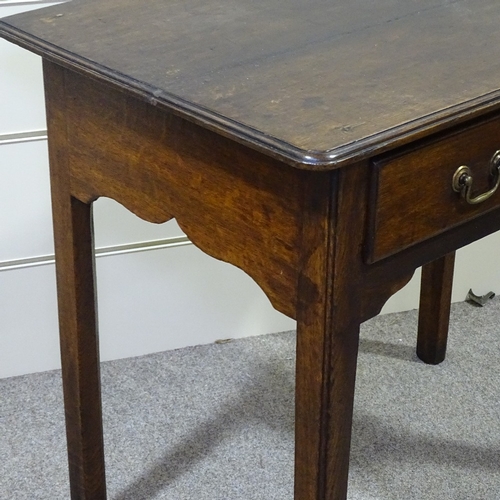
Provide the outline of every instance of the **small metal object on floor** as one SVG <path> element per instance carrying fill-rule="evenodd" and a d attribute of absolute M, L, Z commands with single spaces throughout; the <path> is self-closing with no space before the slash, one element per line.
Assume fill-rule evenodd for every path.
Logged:
<path fill-rule="evenodd" d="M 495 293 L 491 291 L 486 294 L 482 296 L 475 295 L 472 290 L 473 289 L 470 289 L 466 297 L 466 302 L 468 302 L 478 306 L 482 307 L 490 300 L 494 297 L 495 297 Z"/>

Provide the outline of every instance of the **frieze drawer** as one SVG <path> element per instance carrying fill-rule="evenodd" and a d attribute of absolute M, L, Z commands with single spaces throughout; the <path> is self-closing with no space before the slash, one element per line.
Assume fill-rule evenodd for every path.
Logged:
<path fill-rule="evenodd" d="M 449 229 L 500 206 L 500 189 L 496 189 L 500 183 L 500 118 L 499 116 L 454 133 L 449 133 L 412 149 L 372 160 L 371 214 L 368 232 L 367 259 L 370 264 L 411 246 L 438 235 Z"/>

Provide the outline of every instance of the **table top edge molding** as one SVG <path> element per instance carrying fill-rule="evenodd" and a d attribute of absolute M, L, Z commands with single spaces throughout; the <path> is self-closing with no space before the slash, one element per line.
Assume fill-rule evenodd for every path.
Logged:
<path fill-rule="evenodd" d="M 53 62 L 69 69 L 114 86 L 144 101 L 174 113 L 181 117 L 299 169 L 322 171 L 341 168 L 353 162 L 367 159 L 384 153 L 391 149 L 398 148 L 416 140 L 424 138 L 469 120 L 500 110 L 500 88 L 475 98 L 398 125 L 379 133 L 326 150 L 308 150 L 300 148 L 243 123 L 233 120 L 214 111 L 118 72 L 52 44 L 9 24 L 4 19 L 0 23 L 0 37 Z"/>

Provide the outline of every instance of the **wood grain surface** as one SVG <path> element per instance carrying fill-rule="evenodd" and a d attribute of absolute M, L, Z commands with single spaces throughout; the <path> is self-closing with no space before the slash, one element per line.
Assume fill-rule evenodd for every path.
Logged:
<path fill-rule="evenodd" d="M 444 232 L 469 220 L 477 218 L 486 212 L 496 209 L 500 206 L 500 191 L 495 193 L 489 200 L 477 205 L 469 205 L 452 187 L 452 178 L 457 169 L 462 165 L 470 167 L 473 178 L 473 196 L 490 190 L 494 184 L 491 160 L 496 151 L 500 150 L 500 118 L 495 116 L 475 125 L 446 133 L 429 142 L 418 143 L 412 148 L 373 161 L 374 176 L 370 203 L 372 216 L 368 237 L 369 251 L 368 261 L 374 262 Z"/>
<path fill-rule="evenodd" d="M 212 256 L 238 266 L 254 278 L 268 296 L 275 308 L 291 317 L 295 317 L 295 303 L 298 275 L 298 243 L 301 212 L 302 178 L 307 172 L 288 167 L 269 157 L 225 138 L 110 87 L 63 68 L 64 92 L 49 105 L 60 114 L 67 132 L 66 154 L 70 171 L 72 195 L 87 204 L 104 195 L 114 199 L 143 219 L 157 223 L 164 222 L 174 217 L 193 243 Z M 46 62 L 47 71 L 56 66 Z"/>
<path fill-rule="evenodd" d="M 68 137 L 65 125 L 63 101 L 65 94 L 64 71 L 54 65 L 45 65 L 45 79 L 51 81 L 46 86 L 47 116 L 50 139 L 49 150 L 57 284 L 61 356 L 71 496 L 73 500 L 106 500 L 106 494 L 100 379 L 95 277 L 95 262 L 91 205 L 83 203 L 71 196 L 70 179 Z"/>

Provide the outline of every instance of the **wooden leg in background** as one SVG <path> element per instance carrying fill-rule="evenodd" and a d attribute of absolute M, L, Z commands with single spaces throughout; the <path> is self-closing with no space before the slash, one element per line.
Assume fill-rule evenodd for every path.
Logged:
<path fill-rule="evenodd" d="M 424 362 L 430 364 L 438 364 L 444 360 L 446 352 L 452 289 L 455 253 L 453 252 L 422 267 L 422 273 L 417 343 L 417 355 Z"/>
<path fill-rule="evenodd" d="M 71 500 L 102 500 L 106 498 L 101 407 L 99 361 L 95 297 L 94 264 L 92 233 L 91 206 L 82 203 L 66 194 L 59 194 L 55 191 L 54 221 L 61 349 L 63 383 L 71 493 Z"/>

